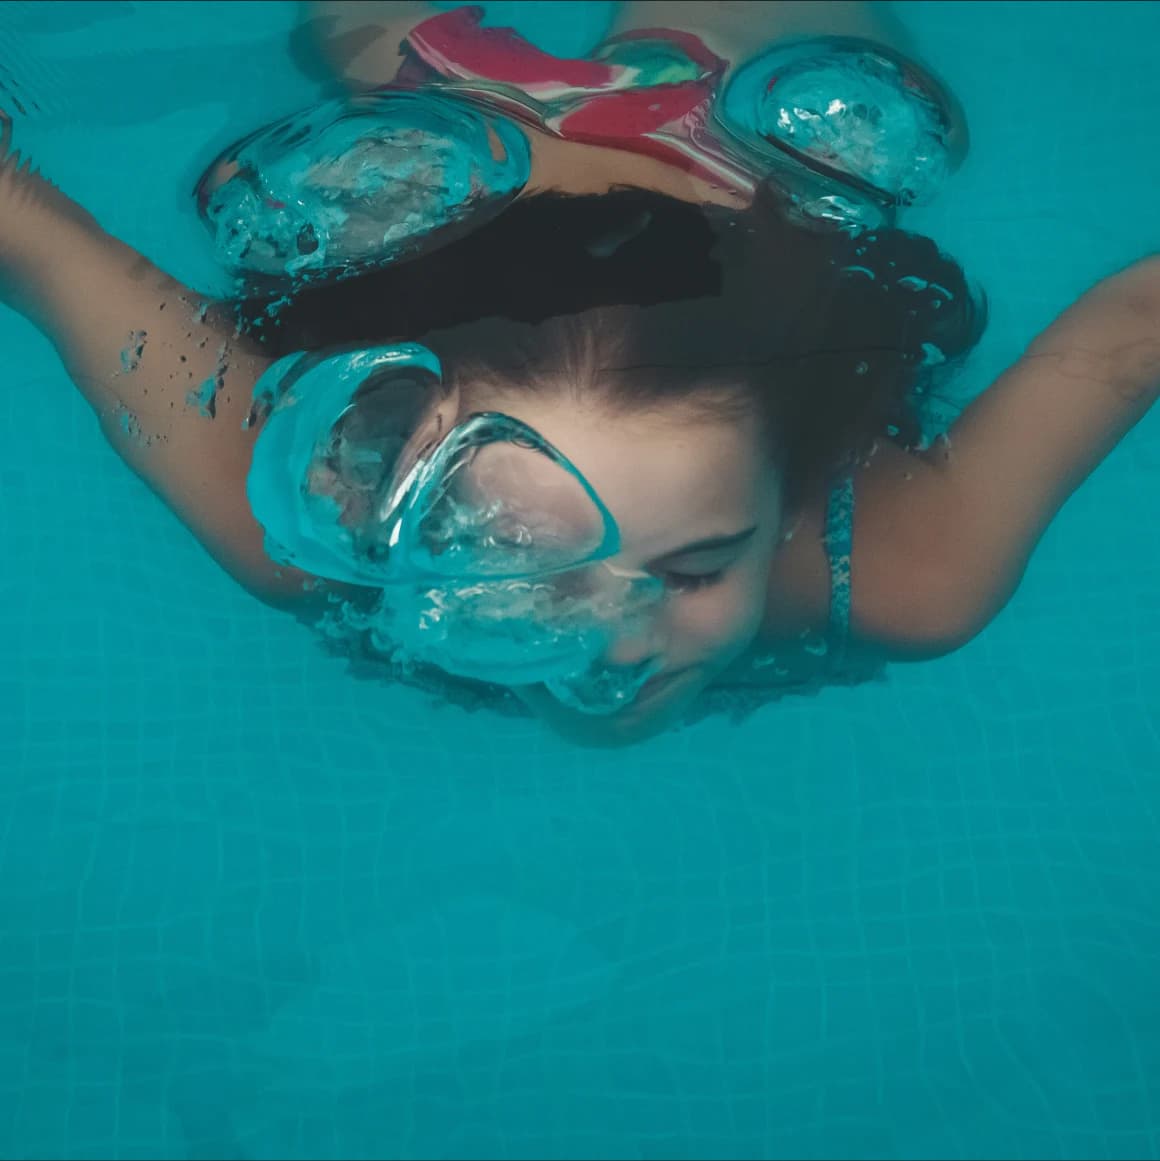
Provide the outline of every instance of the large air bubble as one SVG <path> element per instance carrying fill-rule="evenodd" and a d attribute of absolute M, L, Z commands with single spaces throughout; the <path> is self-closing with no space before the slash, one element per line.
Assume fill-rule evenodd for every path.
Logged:
<path fill-rule="evenodd" d="M 209 169 L 197 188 L 201 216 L 213 235 L 218 258 L 239 275 L 314 277 L 346 273 L 388 262 L 434 242 L 433 237 L 486 207 L 497 213 L 524 186 L 530 171 L 530 150 L 522 131 L 507 119 L 484 115 L 464 102 L 424 92 L 384 90 L 350 99 L 325 102 L 258 131 L 227 151 Z"/>
<path fill-rule="evenodd" d="M 808 163 L 814 162 L 873 188 L 885 201 L 902 206 L 930 200 L 950 171 L 949 137 L 951 126 L 947 109 L 933 82 L 904 59 L 866 41 L 849 38 L 820 38 L 775 48 L 740 69 L 722 97 L 719 116 L 732 129 L 776 145 Z"/>

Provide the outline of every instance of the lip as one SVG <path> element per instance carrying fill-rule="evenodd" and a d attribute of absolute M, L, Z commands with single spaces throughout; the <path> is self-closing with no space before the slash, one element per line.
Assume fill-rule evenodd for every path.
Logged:
<path fill-rule="evenodd" d="M 615 722 L 627 723 L 636 718 L 641 712 L 651 709 L 652 703 L 678 684 L 681 679 L 687 676 L 694 667 L 685 668 L 655 675 L 642 686 L 633 700 L 608 717 L 588 720 L 605 722 L 610 726 Z M 542 683 L 521 688 L 526 692 L 519 694 L 526 704 L 535 711 L 550 717 L 557 717 L 562 714 L 569 720 L 578 716 L 577 711 L 562 706 Z"/>
<path fill-rule="evenodd" d="M 675 681 L 689 672 L 689 667 L 656 675 L 644 683 L 631 705 L 638 705 L 647 700 L 651 700 L 672 686 Z"/>

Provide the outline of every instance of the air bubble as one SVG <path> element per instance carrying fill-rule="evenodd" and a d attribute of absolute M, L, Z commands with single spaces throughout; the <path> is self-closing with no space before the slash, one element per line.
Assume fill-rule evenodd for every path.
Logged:
<path fill-rule="evenodd" d="M 804 650 L 811 655 L 819 657 L 824 656 L 828 653 L 829 649 L 828 644 L 824 638 L 815 634 L 812 634 L 802 642 Z"/>

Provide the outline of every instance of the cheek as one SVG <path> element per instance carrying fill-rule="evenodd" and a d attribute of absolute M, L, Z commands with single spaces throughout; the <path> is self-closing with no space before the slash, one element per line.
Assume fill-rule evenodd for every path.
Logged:
<path fill-rule="evenodd" d="M 744 573 L 737 573 L 718 584 L 674 598 L 669 616 L 670 640 L 674 651 L 708 655 L 749 641 L 757 632 L 764 616 L 766 585 L 764 575 L 757 577 Z"/>

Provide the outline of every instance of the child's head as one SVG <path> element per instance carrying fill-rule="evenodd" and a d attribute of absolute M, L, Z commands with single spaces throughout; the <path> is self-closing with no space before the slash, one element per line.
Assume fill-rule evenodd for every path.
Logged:
<path fill-rule="evenodd" d="M 601 723 L 603 734 L 624 739 L 660 728 L 751 645 L 765 617 L 771 560 L 798 507 L 836 469 L 879 437 L 915 443 L 920 435 L 911 393 L 923 374 L 924 343 L 951 359 L 967 351 L 982 331 L 984 313 L 958 266 L 926 239 L 892 230 L 854 238 L 790 225 L 765 196 L 746 213 L 695 207 L 637 190 L 594 198 L 542 197 L 522 200 L 463 240 L 380 273 L 301 293 L 264 331 L 274 351 L 399 340 L 420 341 L 440 356 L 455 420 L 477 411 L 502 411 L 534 427 L 577 466 L 611 511 L 622 534 L 617 567 L 656 574 L 668 588 L 658 614 L 611 644 L 605 664 L 612 669 L 654 659 L 660 674 L 629 709 Z M 590 724 L 531 687 L 520 694 L 564 729 Z"/>

